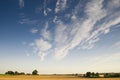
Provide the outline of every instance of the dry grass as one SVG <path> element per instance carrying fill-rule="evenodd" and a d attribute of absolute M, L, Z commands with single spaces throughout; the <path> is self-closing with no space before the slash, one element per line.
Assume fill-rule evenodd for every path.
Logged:
<path fill-rule="evenodd" d="M 11 76 L 7 75 L 5 76 L 0 76 L 0 80 L 120 80 L 120 78 L 82 78 L 71 76 L 34 76 L 30 75 L 30 76 L 25 75 L 21 76 Z"/>

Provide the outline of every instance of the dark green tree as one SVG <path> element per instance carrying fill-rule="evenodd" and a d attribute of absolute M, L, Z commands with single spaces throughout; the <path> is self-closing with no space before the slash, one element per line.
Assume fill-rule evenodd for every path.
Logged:
<path fill-rule="evenodd" d="M 107 78 L 118 77 L 120 77 L 120 73 L 107 73 L 103 75 L 105 76 L 103 77 Z"/>
<path fill-rule="evenodd" d="M 110 74 L 109 73 L 105 73 L 104 76 L 105 78 L 109 78 L 110 76 Z"/>
<path fill-rule="evenodd" d="M 4 74 L 14 75 L 14 72 L 13 71 L 9 71 Z"/>
<path fill-rule="evenodd" d="M 19 75 L 19 72 L 15 71 L 14 73 L 15 75 Z"/>
<path fill-rule="evenodd" d="M 38 71 L 36 70 L 35 69 L 32 73 L 32 75 L 38 75 Z"/>
<path fill-rule="evenodd" d="M 91 77 L 95 77 L 95 73 L 93 71 L 91 74 Z"/>
<path fill-rule="evenodd" d="M 24 74 L 26 73 L 23 72 L 19 73 L 19 75 L 26 75 Z"/>
<path fill-rule="evenodd" d="M 99 73 L 96 73 L 95 76 L 96 77 L 98 78 L 99 77 Z"/>
<path fill-rule="evenodd" d="M 86 74 L 87 75 L 85 76 L 90 78 L 91 76 L 91 72 L 87 72 Z"/>

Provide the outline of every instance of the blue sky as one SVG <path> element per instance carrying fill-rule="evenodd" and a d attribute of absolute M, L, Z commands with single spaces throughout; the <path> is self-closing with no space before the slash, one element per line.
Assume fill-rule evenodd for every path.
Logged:
<path fill-rule="evenodd" d="M 1 9 L 0 16 L 0 73 L 3 73 L 9 70 L 18 71 L 23 71 L 27 73 L 31 72 L 32 70 L 37 69 L 41 74 L 56 73 L 84 73 L 88 71 L 101 72 L 119 72 L 120 70 L 120 13 L 120 0 L 28 0 L 0 0 L 0 11 Z"/>

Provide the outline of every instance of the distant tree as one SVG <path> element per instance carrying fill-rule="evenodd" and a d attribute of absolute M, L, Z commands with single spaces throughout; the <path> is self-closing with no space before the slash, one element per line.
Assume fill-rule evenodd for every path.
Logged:
<path fill-rule="evenodd" d="M 77 76 L 80 74 L 77 73 L 73 75 Z"/>
<path fill-rule="evenodd" d="M 92 72 L 90 77 L 95 77 L 95 73 L 93 72 Z"/>
<path fill-rule="evenodd" d="M 14 75 L 15 73 L 12 71 L 9 71 L 4 74 Z"/>
<path fill-rule="evenodd" d="M 105 79 L 106 78 L 115 77 L 120 77 L 120 73 L 108 73 L 104 74 Z"/>
<path fill-rule="evenodd" d="M 35 69 L 32 73 L 32 75 L 38 75 L 38 71 L 36 70 Z"/>
<path fill-rule="evenodd" d="M 31 75 L 31 73 L 27 73 L 26 75 Z"/>
<path fill-rule="evenodd" d="M 108 78 L 109 76 L 108 72 L 107 74 L 106 72 L 104 75 L 105 78 Z"/>
<path fill-rule="evenodd" d="M 86 74 L 83 74 L 83 77 L 86 77 Z"/>
<path fill-rule="evenodd" d="M 19 75 L 19 72 L 15 71 L 14 73 L 15 75 Z"/>
<path fill-rule="evenodd" d="M 87 72 L 86 74 L 87 75 L 85 76 L 90 78 L 91 76 L 91 72 Z"/>
<path fill-rule="evenodd" d="M 98 78 L 99 77 L 99 73 L 96 73 L 95 76 L 96 77 Z"/>
<path fill-rule="evenodd" d="M 116 73 L 112 76 L 115 77 L 120 77 L 120 73 Z"/>
<path fill-rule="evenodd" d="M 24 74 L 26 73 L 23 72 L 19 73 L 19 75 L 26 75 Z"/>

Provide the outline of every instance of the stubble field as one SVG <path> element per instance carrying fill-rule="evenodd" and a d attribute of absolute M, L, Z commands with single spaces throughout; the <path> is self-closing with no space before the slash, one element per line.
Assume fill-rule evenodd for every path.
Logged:
<path fill-rule="evenodd" d="M 120 78 L 83 78 L 71 76 L 38 76 L 26 75 L 20 76 L 22 75 L 18 76 L 14 76 L 6 75 L 2 75 L 4 76 L 0 76 L 0 80 L 120 80 Z"/>

